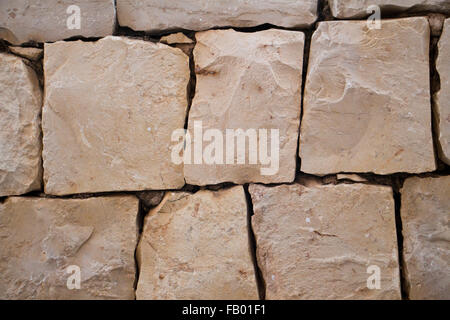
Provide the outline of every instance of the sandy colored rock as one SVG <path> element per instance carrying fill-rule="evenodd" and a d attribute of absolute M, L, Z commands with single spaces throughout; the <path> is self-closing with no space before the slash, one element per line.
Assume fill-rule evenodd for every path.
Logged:
<path fill-rule="evenodd" d="M 0 204 L 0 285 L 0 299 L 134 299 L 135 266 L 134 253 L 137 240 L 136 218 L 138 210 L 138 200 L 132 196 L 116 196 L 85 199 L 54 199 L 13 197 Z M 68 290 L 67 283 L 72 274 L 67 272 L 68 266 L 79 266 L 81 279 L 80 289 Z"/>
<path fill-rule="evenodd" d="M 266 284 L 266 299 L 400 299 L 400 289 L 394 201 L 391 189 L 387 187 L 358 184 L 327 185 L 307 187 L 299 184 L 270 187 L 259 185 L 250 185 L 249 189 L 253 204 L 254 213 L 252 224 L 257 244 L 257 260 Z M 367 280 L 373 274 L 367 272 L 368 266 L 378 266 L 380 270 L 380 289 L 368 289 Z"/>
<path fill-rule="evenodd" d="M 155 32 L 163 30 L 184 29 L 199 31 L 217 27 L 251 27 L 269 23 L 281 27 L 305 27 L 314 23 L 317 18 L 317 0 L 298 0 L 294 1 L 276 0 L 269 1 L 253 0 L 233 0 L 221 1 L 199 0 L 173 0 L 169 2 L 165 0 L 117 0 L 117 11 L 119 25 L 129 27 L 135 30 Z"/>
<path fill-rule="evenodd" d="M 180 32 L 179 32 L 177 33 L 176 33 L 161 37 L 160 42 L 168 44 L 189 44 L 193 43 L 193 40 L 187 37 L 187 36 Z"/>
<path fill-rule="evenodd" d="M 353 174 L 337 174 L 337 179 L 340 180 L 350 180 L 356 182 L 367 182 L 367 179 L 364 178 L 359 175 Z"/>
<path fill-rule="evenodd" d="M 179 50 L 166 45 L 110 36 L 95 42 L 59 42 L 45 45 L 44 65 L 46 92 L 43 113 L 44 148 L 43 152 L 45 192 L 56 195 L 91 192 L 129 190 L 159 190 L 177 188 L 184 186 L 183 167 L 172 163 L 170 154 L 171 136 L 173 130 L 184 127 L 187 105 L 187 88 L 190 74 L 188 57 Z"/>
<path fill-rule="evenodd" d="M 43 49 L 28 47 L 20 47 L 10 46 L 9 49 L 13 54 L 17 55 L 30 60 L 35 61 L 39 60 L 43 55 Z"/>
<path fill-rule="evenodd" d="M 334 17 L 341 18 L 359 18 L 371 15 L 373 11 L 366 12 L 370 6 L 375 5 L 380 7 L 382 13 L 389 13 L 407 11 L 435 11 L 449 13 L 450 11 L 450 2 L 447 0 L 329 0 L 331 10 Z"/>
<path fill-rule="evenodd" d="M 410 299 L 439 299 L 450 300 L 450 294 L 450 208 L 450 175 L 436 178 L 423 178 L 415 177 L 406 179 L 401 192 L 401 215 L 404 241 L 403 252 L 406 265 L 406 275 Z"/>
<path fill-rule="evenodd" d="M 274 183 L 279 182 L 292 182 L 295 177 L 296 159 L 301 101 L 302 63 L 303 58 L 304 36 L 303 32 L 276 30 L 272 29 L 253 33 L 243 33 L 230 30 L 218 30 L 196 33 L 197 42 L 194 52 L 195 68 L 197 77 L 196 92 L 189 115 L 188 128 L 192 138 L 191 164 L 185 164 L 185 178 L 187 183 L 198 185 L 216 184 L 223 182 L 232 182 L 239 184 L 250 182 Z M 209 129 L 218 129 L 223 137 L 223 145 L 222 164 L 215 162 L 209 165 L 204 157 L 201 164 L 195 164 L 196 151 L 194 144 L 195 134 L 194 128 L 196 123 L 201 123 L 204 133 Z M 250 157 L 250 139 L 246 138 L 246 155 L 243 163 L 238 163 L 237 150 L 231 156 L 231 164 L 228 160 L 226 133 L 228 129 L 233 130 L 255 130 L 255 135 L 258 142 L 251 144 L 253 149 L 258 151 L 257 160 L 252 164 Z M 266 164 L 259 153 L 262 145 L 266 146 L 269 156 L 273 145 L 275 151 L 279 151 L 279 165 L 275 164 L 277 157 L 273 156 L 272 162 Z M 209 154 L 208 149 L 213 142 L 203 142 L 203 154 Z M 266 129 L 267 139 L 262 139 L 259 129 Z M 272 143 L 272 138 L 279 143 L 279 149 Z M 279 139 L 275 139 L 276 135 L 273 130 L 278 130 Z M 235 140 L 235 146 L 239 143 Z"/>
<path fill-rule="evenodd" d="M 443 27 L 445 20 L 445 15 L 437 13 L 429 13 L 427 17 L 429 22 L 431 31 L 431 35 L 434 37 L 438 37 L 442 34 Z"/>
<path fill-rule="evenodd" d="M 437 70 L 439 72 L 440 80 L 440 90 L 436 95 L 434 108 L 437 126 L 436 127 L 438 139 L 438 150 L 440 159 L 450 165 L 450 19 L 447 19 L 444 25 L 444 29 L 438 45 L 439 53 L 436 64 Z"/>
<path fill-rule="evenodd" d="M 384 21 L 381 29 L 368 29 L 365 21 L 338 21 L 320 23 L 312 39 L 304 101 L 304 112 L 302 120 L 300 144 L 301 172 L 319 175 L 342 172 L 373 172 L 379 174 L 389 174 L 397 172 L 417 173 L 436 170 L 432 140 L 429 69 L 429 26 L 426 18 L 419 17 Z"/>
<path fill-rule="evenodd" d="M 31 41 L 40 42 L 50 42 L 70 38 L 75 36 L 92 37 L 102 37 L 112 34 L 115 26 L 115 15 L 114 0 L 79 0 L 75 1 L 69 0 L 16 0 L 12 1 L 0 1 L 0 38 L 4 39 L 13 44 L 19 44 Z M 76 5 L 80 11 L 80 22 L 79 29 L 75 29 L 74 19 L 76 12 L 69 6 Z"/>
<path fill-rule="evenodd" d="M 219 191 L 202 190 L 194 194 L 182 192 L 169 192 L 159 206 L 152 210 L 145 218 L 144 229 L 137 251 L 140 274 L 136 294 L 137 299 L 193 299 L 197 300 L 210 299 L 258 299 L 258 294 L 253 264 L 250 253 L 247 224 L 247 206 L 243 186 L 239 186 Z"/>
<path fill-rule="evenodd" d="M 41 163 L 41 141 L 40 118 L 42 102 L 41 90 L 35 72 L 25 64 L 22 59 L 12 55 L 0 53 L 0 90 L 2 97 L 0 104 L 0 196 L 17 195 L 40 189 L 42 176 Z"/>

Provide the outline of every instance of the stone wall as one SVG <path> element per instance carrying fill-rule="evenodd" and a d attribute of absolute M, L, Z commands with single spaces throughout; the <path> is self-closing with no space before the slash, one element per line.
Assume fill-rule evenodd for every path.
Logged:
<path fill-rule="evenodd" d="M 450 299 L 450 2 L 446 0 L 307 0 L 285 1 L 122 0 L 70 1 L 13 0 L 0 2 L 0 236 L 0 299 Z M 228 133 L 236 133 L 229 148 Z"/>

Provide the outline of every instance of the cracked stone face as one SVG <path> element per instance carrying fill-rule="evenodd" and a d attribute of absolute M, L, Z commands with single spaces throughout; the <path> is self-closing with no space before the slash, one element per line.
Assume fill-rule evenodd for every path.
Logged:
<path fill-rule="evenodd" d="M 304 42 L 304 33 L 271 29 L 252 33 L 243 33 L 232 30 L 216 30 L 196 33 L 197 42 L 194 52 L 194 56 L 197 80 L 195 96 L 189 114 L 188 129 L 193 141 L 196 137 L 195 124 L 200 122 L 204 133 L 209 129 L 217 129 L 223 138 L 223 147 L 218 149 L 223 150 L 222 163 L 208 163 L 204 157 L 201 164 L 195 164 L 196 148 L 195 143 L 191 142 L 191 164 L 184 165 L 186 183 L 197 185 L 215 184 L 225 182 L 240 184 L 251 182 L 277 183 L 293 181 L 295 176 L 296 160 L 301 103 L 302 66 Z M 255 142 L 249 143 L 250 138 L 246 137 L 245 160 L 238 164 L 237 139 L 235 139 L 235 149 L 228 153 L 227 149 L 231 144 L 226 141 L 226 130 L 255 130 Z M 217 139 L 213 137 L 208 143 L 205 139 L 200 155 L 216 154 L 209 149 Z M 264 153 L 271 156 L 270 164 L 264 164 L 261 156 L 262 146 L 266 146 L 268 152 Z M 258 150 L 256 162 L 251 163 L 250 150 Z M 266 139 L 259 133 L 262 128 L 267 134 Z M 278 130 L 279 139 L 276 138 L 273 130 Z M 277 149 L 273 141 L 280 143 Z M 226 159 L 231 154 L 231 163 Z M 269 168 L 269 172 L 264 172 L 264 168 Z M 279 152 L 278 157 L 273 153 Z M 274 152 L 270 153 L 273 146 Z"/>
<path fill-rule="evenodd" d="M 194 194 L 182 192 L 171 192 L 167 194 L 160 205 L 149 212 L 145 219 L 144 228 L 137 252 L 140 274 L 136 294 L 137 299 L 226 299 L 258 299 L 258 294 L 253 264 L 251 259 L 247 226 L 247 208 L 245 195 L 242 185 L 228 189 L 216 191 L 201 190 Z"/>
<path fill-rule="evenodd" d="M 436 118 L 438 141 L 438 148 L 440 159 L 450 165 L 450 19 L 446 19 L 444 24 L 444 28 L 438 46 L 439 54 L 437 60 L 436 65 L 440 78 L 440 90 L 436 96 L 435 112 Z"/>
<path fill-rule="evenodd" d="M 75 36 L 92 37 L 100 37 L 111 35 L 114 29 L 115 21 L 115 15 L 114 0 L 79 0 L 75 1 L 69 0 L 16 0 L 12 1 L 0 1 L 0 38 L 4 39 L 13 44 L 19 44 L 31 41 L 40 42 L 51 42 L 70 38 Z M 79 9 L 80 22 L 79 27 L 73 23 L 74 14 L 79 14 L 70 5 L 76 5 Z"/>
<path fill-rule="evenodd" d="M 436 170 L 433 147 L 431 116 L 429 68 L 429 26 L 426 18 L 419 18 L 384 20 L 381 29 L 368 29 L 365 21 L 344 21 L 322 22 L 313 34 L 304 99 L 304 113 L 301 126 L 300 148 L 301 172 L 319 175 L 343 172 L 371 172 L 379 174 L 390 174 L 398 172 L 418 173 Z"/>
<path fill-rule="evenodd" d="M 42 102 L 41 90 L 34 70 L 27 66 L 22 59 L 5 53 L 0 53 L 0 91 L 2 95 L 0 106 L 0 196 L 17 195 L 40 189 L 42 176 L 41 161 L 41 152 L 42 146 L 41 141 L 40 118 Z"/>
<path fill-rule="evenodd" d="M 431 11 L 450 12 L 450 2 L 447 0 L 329 0 L 330 6 L 333 16 L 341 19 L 346 18 L 359 18 L 367 16 L 373 13 L 373 11 L 366 12 L 369 7 L 375 5 L 380 7 L 383 13 L 384 12 L 416 11 L 423 11 L 427 10 Z"/>
<path fill-rule="evenodd" d="M 257 260 L 266 284 L 266 299 L 400 299 L 400 288 L 394 202 L 392 191 L 389 187 L 358 184 L 322 185 L 315 183 L 304 183 L 308 186 L 298 184 L 269 187 L 261 185 L 250 185 L 249 190 L 252 199 L 254 212 L 252 223 L 257 245 Z M 380 289 L 369 289 L 367 285 L 368 278 L 372 275 L 367 271 L 370 266 L 378 266 L 380 273 Z"/>
<path fill-rule="evenodd" d="M 199 31 L 217 27 L 251 27 L 269 23 L 276 26 L 293 28 L 305 27 L 314 23 L 317 18 L 317 0 L 304 0 L 288 1 L 282 0 L 260 1 L 234 0 L 220 1 L 198 0 L 173 0 L 169 2 L 165 0 L 117 0 L 118 21 L 121 26 L 126 26 L 136 30 L 155 32 L 170 29 L 183 29 Z"/>
<path fill-rule="evenodd" d="M 136 218 L 138 210 L 138 200 L 133 196 L 116 196 L 85 199 L 56 199 L 11 197 L 7 199 L 0 206 L 0 299 L 133 299 L 135 272 L 134 252 L 137 240 Z M 74 265 L 79 267 L 81 276 L 80 289 L 68 290 L 67 283 L 71 273 L 67 273 L 67 268 Z"/>
<path fill-rule="evenodd" d="M 450 204 L 449 200 L 450 188 L 450 176 L 423 178 L 415 177 L 407 178 L 401 191 L 401 213 L 404 242 L 404 248 L 403 252 L 406 265 L 406 275 L 408 283 L 410 299 L 450 299 L 450 246 L 450 231 L 449 224 Z"/>
<path fill-rule="evenodd" d="M 43 115 L 43 140 L 44 180 L 46 193 L 58 195 L 91 192 L 134 190 L 160 190 L 183 187 L 184 182 L 182 165 L 175 165 L 171 160 L 171 133 L 176 129 L 184 127 L 187 108 L 187 88 L 190 74 L 188 57 L 180 50 L 166 45 L 118 37 L 107 37 L 96 42 L 60 42 L 45 45 L 44 69 L 46 82 Z"/>

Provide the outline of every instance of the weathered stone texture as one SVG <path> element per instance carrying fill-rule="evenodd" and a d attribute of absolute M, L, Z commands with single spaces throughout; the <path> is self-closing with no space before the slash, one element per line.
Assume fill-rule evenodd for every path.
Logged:
<path fill-rule="evenodd" d="M 43 55 L 43 49 L 29 47 L 9 46 L 9 50 L 14 54 L 30 60 L 35 61 L 39 60 Z"/>
<path fill-rule="evenodd" d="M 247 206 L 243 188 L 239 186 L 217 192 L 204 190 L 192 194 L 181 192 L 172 192 L 167 194 L 160 205 L 151 211 L 145 219 L 144 229 L 137 252 L 140 274 L 136 295 L 137 299 L 258 299 L 258 295 L 253 265 L 250 254 L 247 225 Z"/>
<path fill-rule="evenodd" d="M 248 138 L 246 144 L 245 164 L 239 164 L 235 156 L 233 165 L 226 162 L 227 152 L 223 152 L 223 164 L 186 164 L 185 169 L 186 183 L 198 185 L 215 184 L 223 182 L 234 182 L 238 184 L 249 182 L 262 182 L 266 183 L 283 182 L 292 182 L 295 177 L 296 159 L 301 101 L 302 67 L 304 40 L 304 34 L 300 32 L 277 30 L 273 29 L 254 33 L 243 33 L 230 30 L 218 30 L 196 33 L 197 44 L 194 50 L 194 56 L 197 79 L 196 92 L 189 115 L 188 129 L 193 140 L 195 133 L 194 128 L 195 122 L 201 121 L 204 129 L 218 129 L 225 139 L 227 129 L 244 129 L 256 129 L 258 137 L 258 145 L 252 144 L 259 149 L 259 129 L 267 129 L 267 150 L 270 155 L 272 134 L 271 129 L 279 130 L 279 169 L 266 173 L 261 173 L 261 168 L 270 168 L 269 164 L 262 164 L 260 154 L 255 165 L 250 163 Z M 204 155 L 211 142 L 204 141 L 203 146 Z M 195 147 L 192 143 L 191 153 L 195 154 Z M 226 150 L 226 140 L 222 149 Z M 192 155 L 192 163 L 196 160 Z"/>
<path fill-rule="evenodd" d="M 312 41 L 304 100 L 304 114 L 302 119 L 300 145 L 301 171 L 318 175 L 342 172 L 373 172 L 379 174 L 389 174 L 397 172 L 407 172 L 414 173 L 432 171 L 436 169 L 432 139 L 429 71 L 429 26 L 426 18 L 419 17 L 384 21 L 381 29 L 368 29 L 365 21 L 344 21 L 322 22 L 313 36 Z"/>
<path fill-rule="evenodd" d="M 261 185 L 250 185 L 249 190 L 252 198 L 254 213 L 252 224 L 257 244 L 257 259 L 266 284 L 266 299 L 400 299 L 400 288 L 394 202 L 391 188 L 358 184 L 328 185 L 319 185 L 312 183 L 305 183 L 309 186 L 299 184 L 268 187 Z M 367 280 L 370 275 L 366 271 L 371 264 L 380 267 L 381 283 L 380 289 L 368 289 Z"/>
<path fill-rule="evenodd" d="M 137 240 L 136 218 L 138 209 L 138 200 L 132 196 L 116 196 L 85 199 L 52 199 L 11 197 L 0 205 L 0 299 L 133 299 L 135 272 L 134 252 Z M 81 275 L 80 289 L 68 290 L 67 281 L 71 274 L 67 272 L 67 267 L 73 265 L 80 267 Z"/>
<path fill-rule="evenodd" d="M 439 53 L 436 65 L 440 78 L 440 91 L 436 94 L 435 112 L 437 128 L 436 134 L 438 137 L 438 150 L 440 159 L 450 165 L 450 19 L 447 19 L 444 24 L 444 28 L 438 45 Z"/>
<path fill-rule="evenodd" d="M 0 90 L 2 96 L 0 104 L 0 196 L 17 195 L 40 189 L 42 176 L 41 163 L 41 141 L 40 118 L 42 102 L 41 91 L 37 77 L 34 71 L 24 63 L 23 59 L 4 53 L 0 53 Z"/>
<path fill-rule="evenodd" d="M 179 50 L 165 45 L 117 37 L 107 37 L 96 42 L 59 42 L 45 46 L 44 68 L 46 84 L 43 117 L 44 148 L 43 152 L 45 192 L 58 195 L 76 193 L 129 190 L 142 190 L 179 188 L 184 185 L 183 166 L 172 163 L 170 155 L 171 135 L 173 130 L 184 127 L 187 107 L 187 88 L 190 74 L 188 57 Z"/>
<path fill-rule="evenodd" d="M 114 29 L 115 23 L 115 13 L 114 0 L 79 0 L 75 1 L 69 0 L 17 0 L 9 1 L 5 0 L 0 2 L 0 37 L 8 41 L 13 44 L 19 44 L 31 41 L 42 42 L 51 42 L 76 36 L 93 37 L 100 37 L 111 35 Z M 73 16 L 74 12 L 68 8 L 72 5 L 77 5 L 80 9 L 80 29 L 69 29 L 67 21 Z"/>
<path fill-rule="evenodd" d="M 450 213 L 450 176 L 435 178 L 423 178 L 415 177 L 406 179 L 401 192 L 401 213 L 404 241 L 403 253 L 406 266 L 406 276 L 408 283 L 410 299 L 450 299 Z"/>
<path fill-rule="evenodd" d="M 151 32 L 174 29 L 185 29 L 198 31 L 212 28 L 229 26 L 236 27 L 250 27 L 268 23 L 283 27 L 304 27 L 314 23 L 317 17 L 317 0 L 298 0 L 294 1 L 278 0 L 265 1 L 257 0 L 234 0 L 220 1 L 198 0 L 117 0 L 118 20 L 120 25 L 129 27 L 135 30 L 149 31 Z"/>
<path fill-rule="evenodd" d="M 354 18 L 359 17 L 359 18 L 367 16 L 373 13 L 373 11 L 366 12 L 368 8 L 373 5 L 379 6 L 383 13 L 389 12 L 414 11 L 422 11 L 426 10 L 444 12 L 450 12 L 450 2 L 447 0 L 329 0 L 331 10 L 334 17 L 341 18 Z"/>

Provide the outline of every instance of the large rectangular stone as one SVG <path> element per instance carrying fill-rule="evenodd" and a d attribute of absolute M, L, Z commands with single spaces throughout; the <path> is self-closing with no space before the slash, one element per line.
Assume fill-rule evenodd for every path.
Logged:
<path fill-rule="evenodd" d="M 438 150 L 440 159 L 450 165 L 450 19 L 446 19 L 444 25 L 443 31 L 439 41 L 438 50 L 438 56 L 436 65 L 440 78 L 440 90 L 436 95 L 435 104 L 436 130 L 436 134 L 438 137 Z"/>
<path fill-rule="evenodd" d="M 432 137 L 429 68 L 429 50 L 430 32 L 427 19 L 422 17 L 382 21 L 382 29 L 369 29 L 365 21 L 343 21 L 321 22 L 313 35 L 304 98 L 304 113 L 302 118 L 300 144 L 301 172 L 320 175 L 343 172 L 371 172 L 379 174 L 390 174 L 398 172 L 418 173 L 436 170 Z"/>
<path fill-rule="evenodd" d="M 410 299 L 450 299 L 450 202 L 449 198 L 450 192 L 450 176 L 424 178 L 414 177 L 406 179 L 401 192 L 401 213 L 404 241 L 404 248 L 403 252 L 405 263 L 406 278 Z"/>
<path fill-rule="evenodd" d="M 120 25 L 137 30 L 155 32 L 176 29 L 185 29 L 198 31 L 218 27 L 251 27 L 266 24 L 292 28 L 310 26 L 317 18 L 318 0 L 273 0 L 269 1 L 259 0 L 233 0 L 221 1 L 199 0 L 117 0 L 118 20 Z"/>
<path fill-rule="evenodd" d="M 75 1 L 69 0 L 2 0 L 0 3 L 0 37 L 14 44 L 19 44 L 31 41 L 42 42 L 51 42 L 70 38 L 75 36 L 92 37 L 101 37 L 113 34 L 115 23 L 115 11 L 114 0 L 79 0 Z M 77 25 L 77 17 L 79 17 L 79 25 Z"/>
<path fill-rule="evenodd" d="M 194 52 L 195 67 L 197 79 L 195 96 L 189 114 L 188 129 L 192 140 L 187 154 L 191 164 L 185 164 L 185 177 L 187 183 L 198 185 L 215 184 L 225 182 L 233 182 L 239 184 L 250 182 L 274 183 L 279 182 L 291 182 L 295 179 L 296 160 L 301 104 L 301 95 L 304 34 L 300 32 L 279 30 L 269 30 L 251 33 L 237 32 L 231 29 L 201 32 L 196 34 L 197 43 Z M 245 145 L 236 139 L 227 138 L 227 130 L 232 130 L 232 134 L 238 134 L 238 129 L 242 129 L 240 136 L 245 138 Z M 201 137 L 196 134 L 196 122 L 202 130 L 205 137 Z M 215 130 L 218 134 L 206 139 L 208 129 Z M 246 153 L 243 157 L 238 157 L 241 151 Z M 204 138 L 203 146 L 197 148 Z M 272 159 L 265 162 L 266 155 Z M 260 130 L 266 132 L 265 137 Z M 223 144 L 217 144 L 220 139 Z M 211 160 L 207 159 L 212 154 Z"/>
<path fill-rule="evenodd" d="M 12 197 L 5 200 L 0 206 L 0 299 L 134 299 L 135 268 L 134 253 L 137 240 L 137 230 L 136 221 L 138 210 L 138 200 L 133 196 L 116 196 L 85 199 L 56 199 Z"/>
<path fill-rule="evenodd" d="M 450 12 L 450 2 L 447 0 L 329 0 L 331 10 L 334 17 L 341 18 L 361 18 L 373 14 L 374 10 L 370 10 L 371 6 L 378 6 L 382 11 L 384 13 L 400 12 L 405 11 L 427 11 Z"/>
<path fill-rule="evenodd" d="M 250 185 L 249 190 L 252 198 L 254 213 L 252 223 L 257 245 L 257 260 L 266 284 L 266 299 L 400 299 L 400 288 L 394 199 L 390 187 L 357 184 L 321 185 L 305 181 L 304 184 L 283 185 L 274 187 L 259 185 Z"/>
<path fill-rule="evenodd" d="M 174 164 L 171 160 L 171 133 L 176 129 L 184 127 L 187 108 L 187 87 L 190 75 L 188 57 L 180 50 L 161 44 L 110 36 L 95 42 L 60 42 L 45 45 L 44 69 L 45 75 L 45 98 L 43 112 L 44 145 L 43 150 L 45 193 L 60 195 L 91 192 L 179 188 L 184 185 L 183 166 Z"/>
<path fill-rule="evenodd" d="M 231 300 L 236 299 L 258 299 L 258 294 L 254 269 L 250 252 L 247 224 L 247 203 L 242 185 L 217 192 L 202 190 L 192 194 L 181 192 L 169 192 L 159 206 L 149 212 L 145 219 L 144 228 L 137 252 L 140 274 L 136 293 L 137 299 L 192 299 L 196 300 L 209 299 Z"/>
<path fill-rule="evenodd" d="M 42 101 L 42 96 L 38 79 L 34 70 L 26 65 L 22 59 L 12 55 L 0 53 L 0 91 L 2 95 L 0 106 L 0 196 L 19 195 L 41 188 L 42 171 L 41 154 L 42 147 L 41 138 L 40 120 Z"/>

